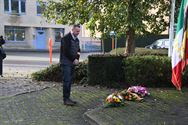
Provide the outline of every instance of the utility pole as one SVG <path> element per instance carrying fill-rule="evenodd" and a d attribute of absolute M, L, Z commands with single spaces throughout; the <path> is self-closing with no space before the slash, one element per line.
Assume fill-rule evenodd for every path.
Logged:
<path fill-rule="evenodd" d="M 175 6 L 175 0 L 171 0 L 171 11 L 170 22 L 170 26 L 169 39 L 169 45 L 168 52 L 168 56 L 171 57 L 173 48 L 174 34 L 174 20 Z"/>

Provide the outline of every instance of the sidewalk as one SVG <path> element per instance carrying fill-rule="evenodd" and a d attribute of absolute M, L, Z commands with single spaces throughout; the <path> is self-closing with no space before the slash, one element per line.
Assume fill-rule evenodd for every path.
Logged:
<path fill-rule="evenodd" d="M 74 85 L 72 88 L 72 98 L 80 103 L 76 106 L 71 107 L 63 105 L 62 96 L 62 89 L 60 83 L 50 82 L 37 82 L 30 79 L 16 78 L 10 78 L 1 78 L 0 81 L 0 125 L 90 125 L 88 124 L 95 125 L 187 125 L 188 119 L 188 88 L 184 89 L 182 95 L 177 91 L 173 89 L 149 89 L 151 95 L 145 99 L 145 101 L 141 103 L 137 102 L 127 102 L 126 106 L 117 108 L 104 108 L 103 106 L 104 100 L 108 94 L 111 94 L 114 90 L 96 87 Z"/>
<path fill-rule="evenodd" d="M 45 50 L 41 49 L 42 50 L 37 49 L 39 50 L 36 49 L 28 48 L 4 48 L 5 52 L 38 52 L 45 53 L 50 51 L 46 49 Z M 53 49 L 53 52 L 58 53 L 61 51 L 58 49 Z"/>
<path fill-rule="evenodd" d="M 9 47 L 4 47 L 5 52 L 38 52 L 45 53 L 50 51 L 47 49 L 39 49 L 29 48 L 19 47 L 15 47 L 7 48 Z M 81 50 L 82 53 L 102 53 L 102 51 L 85 51 Z M 59 53 L 60 51 L 60 49 L 58 48 L 53 48 L 53 53 Z"/>
<path fill-rule="evenodd" d="M 109 90 L 92 87 L 77 86 L 73 86 L 72 91 L 72 98 L 79 102 L 77 106 L 71 107 L 63 105 L 62 96 L 62 89 L 59 83 L 47 83 L 43 84 L 26 79 L 25 80 L 21 79 L 9 79 L 3 78 L 5 79 L 1 79 L 1 84 L 5 85 L 3 86 L 0 85 L 0 91 L 5 92 L 0 97 L 0 125 L 88 125 L 90 124 L 83 119 L 83 114 L 88 111 L 94 108 L 101 106 L 104 98 L 110 93 Z M 22 86 L 22 95 L 19 91 L 16 95 L 14 91 L 16 87 L 5 87 L 6 85 L 11 86 L 16 80 L 16 83 L 21 83 L 17 87 Z M 10 90 L 13 89 L 13 91 L 9 93 L 10 95 L 7 94 L 5 90 L 9 90 L 7 88 Z M 30 91 L 34 85 L 37 89 Z M 44 85 L 48 85 L 47 87 L 43 87 Z M 26 82 L 28 86 L 25 86 Z M 36 85 L 41 86 L 40 88 Z M 29 90 L 27 92 L 24 90 Z M 21 84 L 24 82 L 25 84 Z"/>
<path fill-rule="evenodd" d="M 150 97 L 145 98 L 145 102 L 130 102 L 130 101 L 126 103 L 126 106 L 117 108 L 106 108 L 100 107 L 90 111 L 86 112 L 85 114 L 90 121 L 94 125 L 187 125 L 188 121 L 188 92 L 188 88 L 186 88 L 183 93 L 179 93 L 177 90 L 171 89 L 149 89 L 151 93 Z"/>

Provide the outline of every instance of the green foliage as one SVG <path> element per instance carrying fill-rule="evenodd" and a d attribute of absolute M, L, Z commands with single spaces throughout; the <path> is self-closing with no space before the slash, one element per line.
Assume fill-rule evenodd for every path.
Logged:
<path fill-rule="evenodd" d="M 118 56 L 112 55 L 94 55 L 89 57 L 88 70 L 88 84 L 91 85 L 97 85 L 115 88 L 119 88 L 121 87 L 125 88 L 129 86 L 136 85 L 141 85 L 149 87 L 172 87 L 171 78 L 172 69 L 171 66 L 171 61 L 169 57 L 165 56 L 148 55 L 146 56 L 131 56 L 127 57 L 119 55 Z M 187 86 L 186 82 L 188 81 L 188 68 L 187 66 L 186 70 L 183 75 L 183 86 Z"/>
<path fill-rule="evenodd" d="M 30 76 L 32 76 L 32 79 L 39 81 L 53 81 L 58 82 L 62 81 L 62 77 L 61 73 L 60 64 L 54 64 L 44 69 L 34 73 Z"/>
<path fill-rule="evenodd" d="M 75 79 L 77 83 L 86 83 L 87 81 L 88 66 L 88 61 L 84 61 L 80 63 L 79 64 L 79 65 L 75 67 L 75 71 L 76 75 L 75 73 Z"/>
<path fill-rule="evenodd" d="M 170 58 L 166 57 L 158 56 L 131 56 L 133 57 L 129 57 L 124 60 L 123 61 L 123 67 L 125 75 L 125 82 L 130 84 L 131 85 L 137 85 L 139 84 L 144 85 L 150 87 L 157 87 L 166 86 L 170 86 L 172 85 L 171 80 L 171 63 Z"/>
<path fill-rule="evenodd" d="M 117 55 L 119 56 L 106 54 L 104 55 L 95 55 L 89 56 L 89 62 L 85 61 L 80 63 L 79 65 L 75 67 L 75 82 L 80 84 L 87 83 L 90 85 L 97 85 L 115 88 L 119 88 L 121 87 L 125 88 L 131 85 L 143 85 L 149 87 L 167 87 L 172 86 L 171 79 L 171 65 L 170 58 L 165 56 L 156 56 L 152 55 L 142 56 L 133 56 L 125 57 L 127 56 Z M 62 77 L 60 68 L 60 64 L 55 64 L 43 70 L 36 72 L 32 74 L 32 78 L 35 80 L 42 81 L 53 81 L 60 82 L 62 81 Z M 186 83 L 187 83 L 188 79 L 188 66 L 183 74 L 183 86 L 188 86 Z"/>
<path fill-rule="evenodd" d="M 164 18 L 169 16 L 170 5 L 170 1 L 158 0 L 101 0 L 63 0 L 58 1 L 48 0 L 47 5 L 43 14 L 47 19 L 49 21 L 53 20 L 57 23 L 62 24 L 73 24 L 78 23 L 87 25 L 87 28 L 91 30 L 94 35 L 96 31 L 108 34 L 111 30 L 115 31 L 119 34 L 125 34 L 130 28 L 134 30 L 136 34 L 142 34 L 150 32 L 155 33 L 160 33 L 166 29 L 168 25 L 168 21 L 164 20 Z"/>
<path fill-rule="evenodd" d="M 184 86 L 188 86 L 187 82 L 188 80 L 188 65 L 183 73 L 182 79 L 183 83 Z"/>
<path fill-rule="evenodd" d="M 32 74 L 32 79 L 39 81 L 49 81 L 62 82 L 62 74 L 60 66 L 60 64 L 56 64 L 52 65 L 43 70 L 41 70 Z M 86 78 L 87 76 L 87 61 L 82 61 L 84 62 L 80 62 L 78 66 L 75 67 L 75 82 L 77 82 L 77 83 L 81 81 L 81 80 Z"/>
<path fill-rule="evenodd" d="M 168 50 L 166 49 L 152 49 L 140 48 L 136 48 L 135 51 L 134 55 L 140 55 L 138 56 L 149 55 L 154 55 L 163 56 L 167 56 L 168 54 Z M 125 48 L 117 48 L 117 54 L 120 55 L 118 54 L 123 55 L 125 51 Z M 115 48 L 114 50 L 111 51 L 110 54 L 115 54 L 116 52 Z"/>
<path fill-rule="evenodd" d="M 181 3 L 182 0 L 176 0 L 175 3 L 175 23 L 177 23 L 178 16 Z"/>
<path fill-rule="evenodd" d="M 116 87 L 120 86 L 120 82 L 124 81 L 123 80 L 122 60 L 122 59 L 126 57 L 119 55 L 120 56 L 110 55 L 93 55 L 88 57 L 89 58 L 88 65 L 88 83 L 91 85 L 96 85 L 112 87 Z"/>

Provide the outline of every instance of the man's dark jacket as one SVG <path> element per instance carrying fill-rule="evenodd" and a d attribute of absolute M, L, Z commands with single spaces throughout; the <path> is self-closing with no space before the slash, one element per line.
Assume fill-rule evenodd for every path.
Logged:
<path fill-rule="evenodd" d="M 76 59 L 79 59 L 79 55 L 78 52 L 80 52 L 79 41 L 79 39 L 78 38 L 74 39 L 71 34 L 72 33 L 69 33 L 67 34 L 63 37 L 61 41 L 60 58 L 60 63 L 64 65 L 73 65 L 73 61 Z"/>

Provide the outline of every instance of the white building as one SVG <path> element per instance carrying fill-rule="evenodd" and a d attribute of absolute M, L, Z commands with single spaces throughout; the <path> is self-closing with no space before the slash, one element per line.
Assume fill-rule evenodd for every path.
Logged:
<path fill-rule="evenodd" d="M 18 48 L 43 49 L 48 49 L 48 42 L 49 38 L 52 38 L 54 48 L 59 48 L 61 36 L 67 33 L 71 30 L 71 27 L 70 27 L 66 25 L 61 25 L 53 23 L 47 23 L 45 19 L 41 17 L 41 9 L 37 0 L 0 0 L 0 35 L 3 35 L 6 39 L 6 43 L 5 47 Z M 83 47 L 82 49 L 84 49 L 85 43 L 88 41 L 97 41 L 89 37 L 88 33 L 85 28 L 86 27 L 83 27 L 79 36 Z"/>

